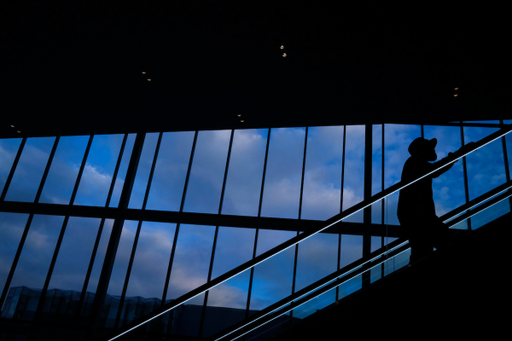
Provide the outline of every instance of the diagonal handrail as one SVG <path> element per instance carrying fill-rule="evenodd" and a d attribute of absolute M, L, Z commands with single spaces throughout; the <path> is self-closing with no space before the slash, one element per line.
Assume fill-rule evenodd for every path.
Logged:
<path fill-rule="evenodd" d="M 332 289 L 341 285 L 371 268 L 381 264 L 391 258 L 396 256 L 409 248 L 408 243 L 404 238 L 400 238 L 373 252 L 369 255 L 354 262 L 313 283 L 308 286 L 256 313 L 249 318 L 234 325 L 212 337 L 210 340 L 234 340 L 260 327 Z M 512 180 L 506 183 L 501 185 L 496 188 L 489 191 L 469 202 L 449 212 L 440 218 L 444 221 L 448 220 L 469 209 L 468 207 L 474 208 L 471 212 L 463 215 L 446 223 L 449 228 L 460 221 L 466 219 L 511 196 L 512 192 L 507 190 L 512 188 Z"/>
<path fill-rule="evenodd" d="M 194 289 L 148 314 L 140 319 L 127 324 L 117 330 L 113 336 L 106 338 L 109 341 L 116 339 L 134 329 L 164 314 L 199 295 L 213 288 L 268 259 L 328 228 L 348 217 L 366 208 L 392 194 L 420 180 L 482 147 L 504 136 L 512 131 L 512 126 L 501 129 L 476 142 L 471 148 L 459 150 L 443 161 L 438 162 L 437 167 L 430 172 L 424 174 L 416 179 L 406 182 L 400 182 L 373 196 L 367 200 L 361 202 L 334 216 L 324 222 L 319 223 L 317 227 L 310 229 L 267 251 L 239 266 Z"/>
<path fill-rule="evenodd" d="M 240 337 L 297 307 L 318 296 L 326 291 L 330 290 L 359 275 L 370 268 L 381 263 L 382 256 L 393 256 L 402 251 L 408 248 L 408 243 L 404 238 L 400 238 L 377 250 L 365 257 L 355 261 L 281 300 L 269 306 L 254 314 L 250 318 L 236 324 L 212 337 L 210 340 L 224 340 L 227 336 L 231 340 Z"/>

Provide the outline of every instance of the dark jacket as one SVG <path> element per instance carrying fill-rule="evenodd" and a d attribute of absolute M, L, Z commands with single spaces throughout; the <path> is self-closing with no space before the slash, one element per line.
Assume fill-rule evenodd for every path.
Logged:
<path fill-rule="evenodd" d="M 413 223 L 430 221 L 437 219 L 433 197 L 432 183 L 432 179 L 439 176 L 451 168 L 451 164 L 401 190 L 399 195 L 397 215 L 402 226 Z M 417 178 L 422 175 L 432 171 L 442 160 L 432 164 L 416 156 L 411 156 L 405 163 L 403 168 L 401 180 L 407 182 Z"/>

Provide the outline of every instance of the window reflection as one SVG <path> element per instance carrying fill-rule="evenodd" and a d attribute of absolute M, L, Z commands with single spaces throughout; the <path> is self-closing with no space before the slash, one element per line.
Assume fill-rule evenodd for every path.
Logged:
<path fill-rule="evenodd" d="M 15 139 L 0 139 L 0 193 L 2 193 L 6 181 L 19 148 L 21 143 L 22 139 L 19 138 Z"/>
<path fill-rule="evenodd" d="M 325 220 L 340 212 L 341 179 L 343 146 L 343 126 L 336 126 L 332 127 L 313 127 L 308 129 L 307 149 L 304 182 L 302 209 L 301 219 L 310 219 Z"/>
<path fill-rule="evenodd" d="M 185 202 L 184 211 L 190 212 L 213 213 L 218 213 L 228 150 L 231 131 L 227 130 L 220 131 L 201 131 L 198 135 L 186 197 Z"/>
<path fill-rule="evenodd" d="M 498 139 L 489 144 L 466 156 L 469 193 L 469 199 L 471 200 L 498 186 L 506 181 L 505 168 L 503 156 L 502 141 Z M 469 127 L 464 127 L 464 137 L 465 143 L 481 139 L 499 129 L 496 128 Z"/>
<path fill-rule="evenodd" d="M 206 283 L 210 264 L 215 228 L 214 226 L 192 225 L 181 225 L 179 232 L 170 280 L 168 288 L 167 299 L 174 299 Z M 197 297 L 187 302 L 187 304 L 202 304 L 205 297 Z"/>
<path fill-rule="evenodd" d="M 19 244 L 28 218 L 28 214 L 11 213 L 5 212 L 0 212 L 0 258 L 2 266 L 0 266 L 0 293 L 2 292 L 6 281 Z"/>
<path fill-rule="evenodd" d="M 159 135 L 158 133 L 150 133 L 145 136 L 143 148 L 139 161 L 136 175 L 132 189 L 131 195 L 128 207 L 131 208 L 141 209 L 143 207 L 143 203 L 147 189 L 150 173 L 155 155 L 157 143 Z"/>
<path fill-rule="evenodd" d="M 345 160 L 343 197 L 342 209 L 345 210 L 363 200 L 364 194 L 364 157 L 365 149 L 364 145 L 365 139 L 365 126 L 346 126 L 346 133 Z M 349 222 L 362 222 L 363 216 L 363 212 L 361 211 L 343 220 Z"/>
<path fill-rule="evenodd" d="M 61 230 L 64 217 L 58 216 L 35 215 L 30 226 L 25 243 L 10 286 L 11 288 L 22 287 L 27 287 L 31 289 L 41 290 L 43 288 L 54 252 L 59 234 Z M 35 295 L 30 296 L 32 301 L 27 308 L 23 312 L 23 316 L 15 316 L 13 317 L 28 320 L 32 320 L 39 300 L 40 291 L 37 291 Z"/>
<path fill-rule="evenodd" d="M 78 205 L 105 206 L 108 194 L 124 136 L 122 135 L 95 135 L 93 139 L 82 176 L 74 203 Z M 130 150 L 133 145 L 133 141 L 127 144 L 126 149 Z M 120 175 L 124 173 L 119 172 Z"/>
<path fill-rule="evenodd" d="M 157 161 L 156 164 L 147 205 L 147 209 L 179 211 L 182 199 L 185 182 L 192 146 L 194 136 L 194 132 L 170 132 L 163 134 Z"/>
<path fill-rule="evenodd" d="M 254 276 L 250 307 L 251 310 L 260 310 L 277 301 L 291 294 L 292 292 L 293 268 L 295 249 L 292 247 L 282 252 L 276 256 L 254 267 Z M 260 230 L 257 251 L 258 255 L 283 242 L 295 236 L 295 232 L 269 230 Z"/>
<path fill-rule="evenodd" d="M 267 217 L 292 218 L 298 218 L 304 149 L 305 131 L 303 128 L 281 128 L 271 130 L 269 150 L 265 180 L 261 215 Z"/>
<path fill-rule="evenodd" d="M 89 138 L 88 136 L 79 136 L 75 137 L 61 137 L 60 139 L 41 195 L 40 202 L 45 203 L 69 204 L 75 184 Z"/>
<path fill-rule="evenodd" d="M 328 275 L 337 270 L 338 246 L 338 234 L 320 233 L 300 243 L 298 249 L 297 269 L 295 289 L 297 291 Z"/>
<path fill-rule="evenodd" d="M 266 147 L 268 131 L 267 129 L 260 129 L 258 130 L 235 130 L 233 142 L 222 210 L 222 214 L 243 215 L 256 216 L 258 212 Z"/>
<path fill-rule="evenodd" d="M 5 200 L 14 201 L 33 202 L 42 179 L 55 138 L 53 137 L 44 137 L 40 138 L 28 138 L 17 166 L 6 195 Z"/>

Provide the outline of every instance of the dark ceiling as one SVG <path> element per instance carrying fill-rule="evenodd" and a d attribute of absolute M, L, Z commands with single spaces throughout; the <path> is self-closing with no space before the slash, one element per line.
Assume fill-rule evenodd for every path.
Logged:
<path fill-rule="evenodd" d="M 326 1 L 256 0 L 61 1 L 12 0 L 2 5 L 1 30 L 2 96 L 0 137 L 173 130 L 265 127 L 394 122 L 433 122 L 453 120 L 512 118 L 510 102 L 510 26 L 505 16 L 509 7 L 483 7 L 475 2 L 399 2 L 383 5 L 384 1 Z"/>

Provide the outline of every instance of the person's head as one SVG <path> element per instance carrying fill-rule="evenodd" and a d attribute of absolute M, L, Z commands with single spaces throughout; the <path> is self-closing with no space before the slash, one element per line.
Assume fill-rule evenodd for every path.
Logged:
<path fill-rule="evenodd" d="M 419 158 L 426 161 L 434 161 L 437 159 L 437 155 L 435 151 L 435 148 L 437 144 L 437 139 L 435 138 L 429 140 L 419 137 L 414 140 L 410 143 L 408 150 L 411 155 Z"/>

